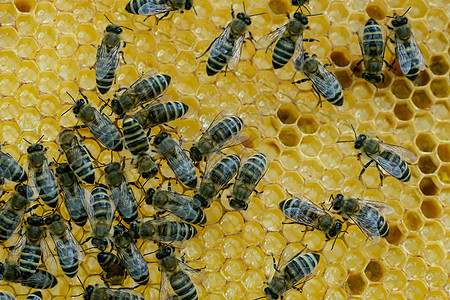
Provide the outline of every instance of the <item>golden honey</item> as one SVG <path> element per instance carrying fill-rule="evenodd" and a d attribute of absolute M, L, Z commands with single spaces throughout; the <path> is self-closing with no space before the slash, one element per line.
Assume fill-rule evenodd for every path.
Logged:
<path fill-rule="evenodd" d="M 50 155 L 56 158 L 60 155 L 54 141 L 61 128 L 73 126 L 78 122 L 71 112 L 63 115 L 72 103 L 66 92 L 76 97 L 80 88 L 97 106 L 94 69 L 96 48 L 108 23 L 104 14 L 119 25 L 131 28 L 122 33 L 127 44 L 123 50 L 126 64 L 122 62 L 113 89 L 130 85 L 144 72 L 154 68 L 173 77 L 167 95 L 190 106 L 185 117 L 172 123 L 186 148 L 210 123 L 219 112 L 226 109 L 240 115 L 247 126 L 248 141 L 232 150 L 245 157 L 258 150 L 266 155 L 270 162 L 268 172 L 256 189 L 262 193 L 254 195 L 247 211 L 229 211 L 226 192 L 206 210 L 208 222 L 195 238 L 186 243 L 181 250 L 190 266 L 203 267 L 206 280 L 198 288 L 200 299 L 253 299 L 262 296 L 263 285 L 273 273 L 272 253 L 277 258 L 288 243 L 320 252 L 321 259 L 316 276 L 305 284 L 302 293 L 291 289 L 284 299 L 448 299 L 450 265 L 447 255 L 450 244 L 450 135 L 449 73 L 450 63 L 448 2 L 443 0 L 345 1 L 310 0 L 309 11 L 323 15 L 311 17 L 305 38 L 315 37 L 319 42 L 305 43 L 306 51 L 317 54 L 323 62 L 334 63 L 332 69 L 344 87 L 344 106 L 335 108 L 326 102 L 316 108 L 317 98 L 308 82 L 293 86 L 290 82 L 304 77 L 295 73 L 290 63 L 274 72 L 271 62 L 271 51 L 257 51 L 250 40 L 244 44 L 240 63 L 235 70 L 212 77 L 206 77 L 206 56 L 197 58 L 230 20 L 230 1 L 194 1 L 196 13 L 173 14 L 156 25 L 153 16 L 144 22 L 144 16 L 131 16 L 124 10 L 127 0 L 78 1 L 68 0 L 45 1 L 15 0 L 0 2 L 0 141 L 6 143 L 3 149 L 24 164 L 27 145 L 22 138 L 35 142 L 41 135 Z M 287 223 L 277 205 L 291 193 L 305 195 L 317 203 L 327 201 L 330 194 L 336 192 L 388 203 L 396 211 L 386 217 L 391 227 L 390 235 L 377 244 L 367 241 L 356 225 L 350 225 L 343 236 L 337 239 L 333 249 L 321 233 L 314 231 L 302 232 L 303 226 Z M 411 5 L 408 17 L 428 66 L 419 76 L 415 84 L 406 79 L 397 68 L 385 72 L 386 82 L 377 88 L 360 78 L 360 72 L 352 73 L 353 66 L 361 56 L 356 33 L 370 16 L 383 24 L 386 16 L 404 12 Z M 418 156 L 417 164 L 411 166 L 412 180 L 405 184 L 387 176 L 382 187 L 375 167 L 369 167 L 359 182 L 358 176 L 364 162 L 358 160 L 351 144 L 335 144 L 338 139 L 352 137 L 351 124 L 359 131 L 408 148 Z M 286 13 L 295 11 L 288 0 L 248 0 L 245 5 L 250 13 L 267 12 L 262 16 L 253 17 L 250 29 L 256 39 L 286 23 Z M 78 280 L 65 278 L 59 269 L 57 287 L 43 292 L 45 299 L 68 299 L 83 292 Z M 78 273 L 84 285 L 101 282 L 95 251 L 90 249 Z M 136 288 L 147 299 L 157 299 L 160 276 L 154 256 L 146 256 L 149 263 L 150 285 Z M 99 161 L 110 162 L 110 154 L 99 146 L 86 130 L 80 130 L 87 138 L 84 143 Z M 9 291 L 23 300 L 30 290 L 19 285 L 2 282 L 1 290 Z M 151 180 L 147 186 L 156 186 L 172 174 L 163 162 L 160 180 Z M 73 233 L 81 242 L 89 236 L 89 226 L 82 229 L 74 225 Z M 395 46 L 387 42 L 386 59 L 392 63 Z M 156 245 L 139 243 L 142 253 L 154 252 Z M 154 209 L 145 206 L 140 208 L 141 216 L 151 215 Z M 232 0 L 235 11 L 242 11 L 242 2 Z M 130 180 L 137 180 L 137 172 L 130 172 Z M 2 261 L 9 251 L 0 248 Z M 135 286 L 129 277 L 124 285 Z M 111 90 L 103 99 L 110 99 L 113 94 Z M 67 218 L 67 211 L 60 211 Z"/>

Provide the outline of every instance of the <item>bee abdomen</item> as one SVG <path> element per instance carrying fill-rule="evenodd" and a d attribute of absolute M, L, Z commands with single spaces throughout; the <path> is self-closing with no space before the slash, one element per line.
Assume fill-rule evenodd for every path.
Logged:
<path fill-rule="evenodd" d="M 92 190 L 92 196 L 94 197 L 93 202 L 92 208 L 94 213 L 94 218 L 99 218 L 106 217 L 111 213 L 112 209 L 112 207 L 109 195 L 108 195 L 106 190 L 102 187 L 97 187 Z"/>
<path fill-rule="evenodd" d="M 283 67 L 292 57 L 295 51 L 295 44 L 294 44 L 290 41 L 282 37 L 282 38 L 279 39 L 274 48 L 273 53 L 272 61 L 274 69 L 278 69 Z"/>
<path fill-rule="evenodd" d="M 27 243 L 22 250 L 19 261 L 19 265 L 23 278 L 27 278 L 34 274 L 38 268 L 41 257 L 42 252 L 39 244 L 35 245 L 36 244 Z"/>
<path fill-rule="evenodd" d="M 267 168 L 267 160 L 265 155 L 261 153 L 258 153 L 251 156 L 242 166 L 241 171 L 238 175 L 236 181 L 241 181 L 248 182 L 253 184 L 257 184 L 264 174 Z"/>
<path fill-rule="evenodd" d="M 15 297 L 8 292 L 0 292 L 0 300 L 15 300 Z"/>
<path fill-rule="evenodd" d="M 94 166 L 87 153 L 83 148 L 79 147 L 79 151 L 81 155 L 82 156 L 78 158 L 80 159 L 70 161 L 69 164 L 74 173 L 82 180 L 87 183 L 92 184 L 95 182 L 95 171 Z"/>
<path fill-rule="evenodd" d="M 124 136 L 125 146 L 133 155 L 137 155 L 140 153 L 148 151 L 150 147 L 149 141 L 145 132 L 142 127 L 133 117 L 129 116 L 125 116 L 123 123 L 123 130 Z"/>
<path fill-rule="evenodd" d="M 53 208 L 57 206 L 59 195 L 59 191 L 57 186 L 57 182 L 52 178 L 50 177 L 46 177 L 41 173 L 37 173 L 37 171 L 35 175 L 36 183 L 36 184 L 39 188 L 39 194 L 44 203 Z"/>
<path fill-rule="evenodd" d="M 192 224 L 196 224 L 198 225 L 205 224 L 206 222 L 206 216 L 202 210 L 198 208 L 199 209 L 192 209 L 192 210 L 187 216 L 184 220 Z"/>
<path fill-rule="evenodd" d="M 29 280 L 25 279 L 22 281 L 22 285 L 32 288 L 41 289 L 46 289 L 53 288 L 58 282 L 55 276 L 48 272 L 40 269 L 36 269 L 35 275 L 37 273 L 39 280 L 27 281 Z"/>
<path fill-rule="evenodd" d="M 178 272 L 180 273 L 174 275 L 169 278 L 170 283 L 174 291 L 178 296 L 180 299 L 185 300 L 194 300 L 198 299 L 198 297 L 196 289 L 192 281 L 187 274 L 186 274 L 182 272 Z"/>
<path fill-rule="evenodd" d="M 193 225 L 186 223 L 182 222 L 168 221 L 161 226 L 160 233 L 161 239 L 168 242 L 175 241 L 182 241 L 187 240 L 193 237 L 197 234 L 197 229 Z"/>
<path fill-rule="evenodd" d="M 207 75 L 210 76 L 214 75 L 218 73 L 222 70 L 225 65 L 227 65 L 231 57 L 232 50 L 234 46 L 234 42 L 228 41 L 228 40 L 223 43 L 221 51 L 217 51 L 213 48 L 208 58 L 206 67 Z"/>
<path fill-rule="evenodd" d="M 230 116 L 221 121 L 214 126 L 210 131 L 211 136 L 215 139 L 216 142 L 222 145 L 227 141 L 238 134 L 242 130 L 243 126 L 243 122 L 241 118 L 237 116 Z"/>
<path fill-rule="evenodd" d="M 0 243 L 1 243 L 9 239 L 14 231 L 15 228 L 13 228 L 16 220 L 17 216 L 10 214 L 7 210 L 4 214 L 0 215 Z"/>
<path fill-rule="evenodd" d="M 312 273 L 319 263 L 320 257 L 317 253 L 307 253 L 297 257 L 286 265 L 285 272 L 287 276 L 292 282 L 296 282 Z"/>
<path fill-rule="evenodd" d="M 72 278 L 77 274 L 79 265 L 78 254 L 69 244 L 65 243 L 66 244 L 62 247 L 66 247 L 65 252 L 63 252 L 57 248 L 58 256 L 61 268 L 65 274 L 66 275 L 71 278 Z"/>
<path fill-rule="evenodd" d="M 29 295 L 25 300 L 41 300 L 43 299 L 42 292 L 38 291 L 36 292 L 35 292 Z"/>
<path fill-rule="evenodd" d="M 227 179 L 224 185 L 236 174 L 239 169 L 240 163 L 240 157 L 234 154 L 233 155 L 229 155 L 225 157 L 215 165 L 211 172 L 210 178 L 213 182 L 217 184 L 218 183 L 225 178 Z"/>
<path fill-rule="evenodd" d="M 116 70 L 115 68 L 111 68 L 106 75 L 102 78 L 98 78 L 96 77 L 97 88 L 100 93 L 103 94 L 107 93 L 111 87 L 115 78 Z"/>
<path fill-rule="evenodd" d="M 143 87 L 143 90 L 145 90 L 147 99 L 151 100 L 152 99 L 156 98 L 162 94 L 166 91 L 171 81 L 171 77 L 167 75 L 163 74 L 157 74 L 155 75 L 145 79 L 142 83 Z"/>
<path fill-rule="evenodd" d="M 380 236 L 383 237 L 387 237 L 389 234 L 389 225 L 388 223 L 382 215 L 380 215 L 377 220 L 377 224 Z"/>

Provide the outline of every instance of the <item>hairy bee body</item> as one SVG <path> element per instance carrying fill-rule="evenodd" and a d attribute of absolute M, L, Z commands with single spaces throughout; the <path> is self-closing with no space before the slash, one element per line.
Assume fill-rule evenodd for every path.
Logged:
<path fill-rule="evenodd" d="M 83 203 L 90 201 L 90 195 L 85 189 L 81 188 L 74 173 L 68 164 L 62 164 L 56 168 L 57 181 L 63 195 L 63 200 L 70 217 L 75 224 L 79 226 L 84 226 L 87 220 L 88 215 L 84 206 Z"/>
<path fill-rule="evenodd" d="M 119 116 L 131 111 L 137 107 L 145 104 L 163 95 L 167 90 L 171 81 L 171 76 L 164 74 L 153 74 L 153 72 L 147 72 L 128 88 L 124 88 L 116 94 L 111 102 L 112 111 Z"/>
<path fill-rule="evenodd" d="M 150 149 L 150 145 L 148 137 L 143 128 L 140 124 L 134 117 L 128 115 L 124 117 L 122 128 L 124 137 L 125 146 L 133 155 L 137 155 L 140 153 L 146 152 Z"/>
<path fill-rule="evenodd" d="M 150 104 L 133 114 L 133 118 L 145 129 L 149 129 L 159 125 L 161 125 L 177 119 L 185 115 L 189 108 L 186 104 L 176 101 L 169 101 L 160 103 Z"/>
<path fill-rule="evenodd" d="M 114 81 L 117 70 L 119 63 L 119 56 L 122 43 L 121 33 L 123 31 L 121 27 L 113 24 L 109 24 L 105 30 L 103 38 L 100 45 L 98 46 L 97 51 L 95 72 L 96 78 L 97 88 L 100 93 L 103 94 L 107 93 L 111 87 Z"/>
<path fill-rule="evenodd" d="M 0 272 L 1 276 L 5 281 L 10 282 L 19 283 L 27 287 L 38 289 L 49 289 L 54 287 L 58 282 L 55 276 L 50 273 L 46 271 L 41 269 L 37 269 L 34 274 L 27 278 L 23 278 L 20 269 L 19 265 L 16 263 L 10 263 L 6 262 L 4 263 L 0 263 Z"/>
<path fill-rule="evenodd" d="M 156 176 L 158 172 L 158 165 L 154 160 L 154 159 L 150 154 L 146 152 L 147 153 L 141 153 L 135 157 L 134 157 L 132 162 L 135 166 L 136 167 L 138 172 L 144 179 L 148 179 L 152 178 Z"/>
<path fill-rule="evenodd" d="M 278 266 L 274 275 L 267 284 L 267 286 L 264 290 L 267 299 L 276 300 L 280 298 L 283 299 L 284 294 L 290 289 L 309 278 L 318 265 L 321 257 L 315 253 L 307 253 L 302 255 L 298 254 L 291 259 L 283 266 L 278 265 Z"/>
<path fill-rule="evenodd" d="M 124 169 L 125 165 L 121 166 L 118 162 L 114 162 L 109 164 L 105 166 L 105 179 L 111 191 L 111 199 L 113 202 L 119 213 L 119 214 L 126 223 L 130 223 L 135 220 L 138 216 L 138 205 L 135 198 L 134 194 L 132 190 L 128 185 L 125 175 Z"/>
<path fill-rule="evenodd" d="M 200 225 L 206 223 L 206 216 L 203 211 L 200 207 L 200 203 L 194 199 L 190 199 L 186 196 L 174 192 L 162 190 L 161 188 L 157 188 L 156 190 L 150 189 L 146 192 L 145 199 L 146 204 L 153 205 L 156 210 L 161 211 L 168 211 L 172 213 L 184 221 L 196 225 Z"/>
<path fill-rule="evenodd" d="M 193 0 L 132 0 L 126 5 L 125 10 L 131 14 L 144 15 L 156 15 L 162 13 L 168 13 L 171 11 L 177 11 L 182 12 L 185 10 L 190 10 L 193 6 Z"/>
<path fill-rule="evenodd" d="M 81 137 L 77 133 L 72 130 L 68 129 L 64 129 L 59 135 L 58 140 L 58 144 L 66 159 L 70 167 L 77 176 L 83 181 L 92 185 L 95 181 L 95 171 L 94 166 L 87 151 L 87 148 L 82 144 Z"/>
<path fill-rule="evenodd" d="M 83 299 L 86 300 L 145 300 L 145 298 L 136 294 L 133 292 L 128 292 L 123 290 L 117 289 L 112 289 L 108 287 L 102 287 L 97 284 L 93 285 L 90 285 L 86 287 L 83 293 Z"/>
<path fill-rule="evenodd" d="M 10 196 L 7 202 L 3 206 L 0 211 L 0 243 L 2 243 L 9 239 L 14 232 L 21 223 L 24 215 L 28 208 L 30 204 L 27 195 L 27 187 L 23 185 L 17 185 L 14 191 Z"/>
<path fill-rule="evenodd" d="M 28 160 L 29 170 L 28 186 L 38 193 L 43 202 L 54 209 L 58 205 L 59 192 L 55 176 L 52 169 L 51 169 L 47 160 L 46 153 L 47 149 L 40 144 L 34 144 L 29 146 L 27 150 L 28 154 L 27 156 Z"/>
<path fill-rule="evenodd" d="M 167 160 L 167 163 L 174 173 L 177 178 L 185 185 L 191 188 L 195 188 L 197 184 L 197 175 L 195 167 L 193 163 L 184 150 L 180 146 L 174 138 L 169 134 L 165 132 L 160 132 L 154 139 L 154 144 L 158 153 Z"/>
<path fill-rule="evenodd" d="M 279 205 L 280 209 L 286 217 L 302 225 L 312 227 L 324 233 L 327 239 L 337 238 L 342 229 L 342 222 L 334 218 L 334 216 L 326 210 L 322 209 L 306 197 L 295 197 L 282 201 Z"/>
<path fill-rule="evenodd" d="M 97 256 L 98 263 L 102 269 L 102 277 L 103 281 L 111 285 L 121 285 L 125 279 L 126 275 L 126 269 L 122 259 L 110 252 L 100 252 Z"/>
<path fill-rule="evenodd" d="M 19 264 L 21 274 L 24 279 L 28 278 L 35 273 L 39 265 L 42 255 L 41 240 L 45 238 L 45 230 L 44 221 L 42 217 L 35 215 L 31 215 L 27 220 L 25 226 L 25 230 L 24 245 L 20 253 Z M 21 247 L 20 245 L 15 247 Z"/>
<path fill-rule="evenodd" d="M 220 190 L 224 188 L 235 175 L 238 172 L 240 164 L 240 157 L 234 154 L 226 156 L 219 161 L 209 172 L 205 174 L 203 179 L 200 185 L 194 198 L 199 200 L 202 204 L 202 207 L 209 207 L 211 202 L 216 199 Z"/>
<path fill-rule="evenodd" d="M 143 256 L 138 249 L 134 243 L 131 235 L 126 231 L 124 227 L 118 226 L 114 226 L 114 237 L 113 235 L 114 246 L 120 255 L 129 274 L 138 285 L 146 285 L 149 280 L 149 270 L 146 262 Z"/>
<path fill-rule="evenodd" d="M 88 214 L 90 214 L 92 219 L 91 230 L 92 244 L 101 251 L 105 250 L 109 242 L 111 235 L 112 227 L 112 223 L 114 215 L 115 208 L 105 188 L 100 186 L 94 188 L 91 192 L 93 199 L 90 207 L 87 208 Z"/>
<path fill-rule="evenodd" d="M 122 138 L 120 133 L 116 127 L 111 121 L 108 116 L 100 112 L 88 102 L 88 99 L 83 95 L 82 95 L 84 99 L 80 99 L 76 101 L 73 107 L 73 112 L 80 121 L 86 125 L 89 129 L 93 136 L 104 146 L 110 150 L 115 151 L 121 151 L 123 148 L 123 143 Z"/>
<path fill-rule="evenodd" d="M 242 130 L 244 124 L 241 118 L 237 116 L 229 116 L 212 123 L 208 129 L 204 132 L 200 138 L 190 150 L 190 156 L 193 161 L 200 161 L 209 154 L 221 148 L 228 142 L 239 134 Z"/>
<path fill-rule="evenodd" d="M 185 241 L 194 237 L 197 233 L 197 229 L 192 225 L 184 222 L 168 221 L 155 219 L 141 220 L 137 220 L 130 225 L 130 233 L 134 239 L 140 238 L 145 241 L 164 242 L 168 243 L 172 242 Z"/>
<path fill-rule="evenodd" d="M 24 299 L 27 300 L 43 300 L 43 297 L 42 292 L 38 291 L 31 293 L 27 298 Z"/>
<path fill-rule="evenodd" d="M 16 160 L 8 153 L 7 153 L 0 151 L 0 170 L 4 178 L 16 182 L 22 182 L 27 181 L 28 177 L 26 172 L 20 163 Z"/>
<path fill-rule="evenodd" d="M 266 157 L 263 153 L 258 153 L 251 156 L 241 167 L 234 183 L 229 197 L 230 199 L 229 203 L 232 208 L 237 209 L 241 209 L 245 210 L 248 208 L 248 204 L 249 198 L 256 186 L 262 178 L 267 170 L 268 166 L 268 162 Z"/>

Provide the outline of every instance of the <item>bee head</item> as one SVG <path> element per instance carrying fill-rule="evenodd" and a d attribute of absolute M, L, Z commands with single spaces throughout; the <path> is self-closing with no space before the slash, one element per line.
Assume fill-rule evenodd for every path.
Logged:
<path fill-rule="evenodd" d="M 337 194 L 333 199 L 331 204 L 333 209 L 337 211 L 339 211 L 340 210 L 342 206 L 343 196 L 342 194 Z"/>
<path fill-rule="evenodd" d="M 105 172 L 108 173 L 109 173 L 120 170 L 121 167 L 120 163 L 116 162 L 113 162 L 109 164 L 105 167 Z"/>
<path fill-rule="evenodd" d="M 190 10 L 193 6 L 193 0 L 187 0 L 185 4 L 185 8 L 186 10 Z"/>
<path fill-rule="evenodd" d="M 408 22 L 408 21 L 407 17 L 402 16 L 398 15 L 395 15 L 393 20 L 392 21 L 392 26 L 397 27 L 399 27 L 407 24 Z"/>
<path fill-rule="evenodd" d="M 157 259 L 161 259 L 171 255 L 173 252 L 173 248 L 167 245 L 161 245 L 157 251 L 156 253 L 156 257 Z"/>
<path fill-rule="evenodd" d="M 248 204 L 245 202 L 244 201 L 230 200 L 230 202 L 229 203 L 232 208 L 236 210 L 244 210 L 244 211 L 248 209 Z"/>
<path fill-rule="evenodd" d="M 42 151 L 44 149 L 43 145 L 39 144 L 33 144 L 35 145 L 30 145 L 27 149 L 27 153 L 30 153 Z"/>
<path fill-rule="evenodd" d="M 145 197 L 145 203 L 149 205 L 152 205 L 153 197 L 155 193 L 155 190 L 153 188 L 149 188 L 151 189 L 147 190 Z"/>
<path fill-rule="evenodd" d="M 154 178 L 153 177 L 157 175 L 158 169 L 156 167 L 152 169 L 148 172 L 144 172 L 141 174 L 144 179 Z"/>
<path fill-rule="evenodd" d="M 51 214 L 45 218 L 45 224 L 48 225 L 53 224 L 51 223 L 59 221 L 61 220 L 61 216 L 59 214 L 53 213 L 55 214 Z"/>
<path fill-rule="evenodd" d="M 22 195 L 26 196 L 27 194 L 27 186 L 26 186 L 22 184 L 17 184 L 15 187 L 15 191 Z"/>
<path fill-rule="evenodd" d="M 36 215 L 32 215 L 26 220 L 26 224 L 32 226 L 43 226 L 44 224 L 43 218 L 40 216 Z"/>
<path fill-rule="evenodd" d="M 342 222 L 339 220 L 335 220 L 334 226 L 333 227 L 328 233 L 329 238 L 333 238 L 338 236 L 342 229 Z"/>
<path fill-rule="evenodd" d="M 76 101 L 73 107 L 73 112 L 76 116 L 79 113 L 82 107 L 83 106 L 88 102 L 83 99 L 78 99 L 80 100 Z"/>
<path fill-rule="evenodd" d="M 94 290 L 94 286 L 90 285 L 88 285 L 85 289 L 84 293 L 83 294 L 83 299 L 91 299 L 91 294 L 92 294 Z"/>
<path fill-rule="evenodd" d="M 169 134 L 165 132 L 160 132 L 154 139 L 154 143 L 155 145 L 159 145 L 163 140 L 171 136 L 169 135 L 171 134 Z"/>
<path fill-rule="evenodd" d="M 355 149 L 360 149 L 367 138 L 367 136 L 363 134 L 360 134 L 356 140 L 355 139 L 355 143 L 354 145 Z"/>
<path fill-rule="evenodd" d="M 280 297 L 275 293 L 268 287 L 267 286 L 264 290 L 264 293 L 268 299 L 277 299 Z"/>
<path fill-rule="evenodd" d="M 114 24 L 111 24 L 107 26 L 105 31 L 108 32 L 117 33 L 115 34 L 120 34 L 124 31 L 123 30 L 121 27 Z"/>
<path fill-rule="evenodd" d="M 108 239 L 104 238 L 98 239 L 100 238 L 92 238 L 92 242 L 93 246 L 100 250 L 100 251 L 104 251 L 107 248 L 108 244 Z"/>
<path fill-rule="evenodd" d="M 250 16 L 247 15 L 247 14 L 240 12 L 242 13 L 238 13 L 236 17 L 241 20 L 247 25 L 251 25 L 251 20 Z"/>
<path fill-rule="evenodd" d="M 307 16 L 302 13 L 298 12 L 295 12 L 293 17 L 299 21 L 300 21 L 301 24 L 306 25 L 308 24 L 308 20 Z"/>
<path fill-rule="evenodd" d="M 118 115 L 122 115 L 123 113 L 123 109 L 120 103 L 117 99 L 113 99 L 111 102 L 111 108 L 114 113 Z"/>
<path fill-rule="evenodd" d="M 201 196 L 197 194 L 196 193 L 193 197 L 194 200 L 199 201 L 199 202 L 201 205 L 201 207 L 206 208 L 210 207 L 210 203 L 207 201 Z"/>
<path fill-rule="evenodd" d="M 372 74 L 364 73 L 362 77 L 367 81 L 372 83 L 374 84 L 382 82 L 383 78 L 383 76 L 376 74 Z"/>

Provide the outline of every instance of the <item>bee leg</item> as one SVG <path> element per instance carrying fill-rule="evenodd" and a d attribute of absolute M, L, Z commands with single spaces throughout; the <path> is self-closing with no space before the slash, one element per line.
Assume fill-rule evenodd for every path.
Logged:
<path fill-rule="evenodd" d="M 275 259 L 273 253 L 271 253 L 272 258 L 273 262 L 273 266 L 275 271 L 278 271 L 278 267 Z"/>
<path fill-rule="evenodd" d="M 371 166 L 369 165 L 375 160 L 371 160 L 365 165 L 364 166 L 359 175 L 359 180 L 361 180 L 362 176 L 364 173 L 367 167 Z"/>
<path fill-rule="evenodd" d="M 124 53 L 125 52 L 121 51 L 119 53 L 121 56 L 124 64 L 127 64 L 124 57 Z"/>
<path fill-rule="evenodd" d="M 385 59 L 384 62 L 385 63 L 388 68 L 389 66 L 389 70 L 390 70 L 394 67 L 393 66 L 389 64 Z"/>
<path fill-rule="evenodd" d="M 232 18 L 235 18 L 235 15 L 234 10 L 232 4 L 231 7 L 231 14 Z"/>
<path fill-rule="evenodd" d="M 85 125 L 76 125 L 72 128 L 76 130 L 79 129 L 87 128 L 87 126 Z"/>
<path fill-rule="evenodd" d="M 155 25 L 158 25 L 161 20 L 169 15 L 170 11 L 167 12 L 160 18 L 155 17 L 156 21 Z"/>
<path fill-rule="evenodd" d="M 358 153 L 357 158 L 359 160 L 361 160 L 362 153 Z"/>
<path fill-rule="evenodd" d="M 282 224 L 288 224 L 286 225 L 294 224 L 298 224 L 298 223 L 291 221 L 289 222 L 282 222 Z"/>
<path fill-rule="evenodd" d="M 393 27 L 390 26 L 386 24 L 386 26 L 389 30 L 393 30 Z"/>
<path fill-rule="evenodd" d="M 315 91 L 319 99 L 318 103 L 317 103 L 316 107 L 320 105 L 321 108 L 322 106 L 322 102 L 323 102 L 320 94 L 316 87 L 313 85 L 312 84 L 313 91 Z"/>
<path fill-rule="evenodd" d="M 200 56 L 196 57 L 196 59 L 198 59 L 206 54 L 211 48 L 214 43 L 217 39 L 217 36 L 210 44 L 208 47 Z"/>
<path fill-rule="evenodd" d="M 383 174 L 378 163 L 376 163 L 376 166 L 379 172 L 380 180 L 380 186 L 383 186 Z"/>
<path fill-rule="evenodd" d="M 302 83 L 307 81 L 311 81 L 310 80 L 309 78 L 304 78 L 306 79 L 302 79 L 297 81 L 292 82 L 292 84 L 297 84 Z"/>
<path fill-rule="evenodd" d="M 357 70 L 359 66 L 363 61 L 363 59 L 359 60 L 361 61 L 358 61 L 353 69 L 353 72 L 354 74 Z"/>
<path fill-rule="evenodd" d="M 307 39 L 303 39 L 304 42 L 319 42 L 319 40 L 313 38 L 309 38 Z"/>

